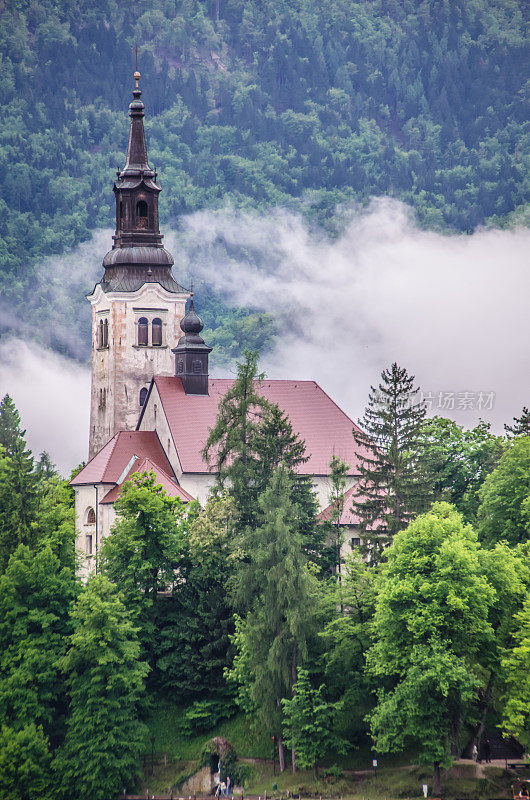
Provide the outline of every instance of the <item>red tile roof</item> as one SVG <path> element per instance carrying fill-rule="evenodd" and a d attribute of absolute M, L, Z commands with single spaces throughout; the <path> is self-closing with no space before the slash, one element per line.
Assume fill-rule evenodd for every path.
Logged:
<path fill-rule="evenodd" d="M 359 518 L 352 510 L 352 499 L 355 493 L 356 487 L 355 485 L 345 492 L 344 499 L 344 507 L 339 521 L 339 525 L 350 526 L 358 526 L 360 522 Z M 332 518 L 334 511 L 333 504 L 330 504 L 318 515 L 317 519 L 321 522 L 327 522 Z"/>
<path fill-rule="evenodd" d="M 156 432 L 150 431 L 121 431 L 116 434 L 88 463 L 70 482 L 73 486 L 86 484 L 103 483 L 117 484 L 134 455 L 142 459 L 148 459 L 170 477 L 174 475 L 172 468 L 162 448 Z"/>
<path fill-rule="evenodd" d="M 358 448 L 351 434 L 355 424 L 314 381 L 270 380 L 265 379 L 257 388 L 264 397 L 286 411 L 295 430 L 305 442 L 309 460 L 299 468 L 300 473 L 314 475 L 329 475 L 329 464 L 334 453 L 351 466 L 350 474 L 355 474 L 356 470 Z M 209 429 L 215 425 L 219 401 L 233 384 L 233 379 L 209 379 L 209 396 L 186 395 L 179 377 L 155 377 L 155 381 L 183 471 L 187 473 L 208 473 L 208 467 L 202 458 L 201 452 L 207 440 Z"/>
<path fill-rule="evenodd" d="M 192 501 L 194 498 L 180 486 L 177 484 L 176 479 L 171 477 L 148 458 L 142 460 L 139 457 L 132 466 L 123 481 L 108 492 L 101 501 L 101 504 L 110 504 L 114 503 L 121 493 L 124 485 L 135 473 L 154 472 L 156 481 L 156 484 L 160 485 L 170 497 L 178 497 L 184 502 Z"/>

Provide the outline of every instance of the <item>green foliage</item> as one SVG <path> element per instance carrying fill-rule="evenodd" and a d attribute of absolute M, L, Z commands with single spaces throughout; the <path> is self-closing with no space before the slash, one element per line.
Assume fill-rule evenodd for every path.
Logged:
<path fill-rule="evenodd" d="M 419 517 L 397 536 L 387 553 L 389 560 L 382 566 L 377 596 L 374 623 L 375 642 L 369 652 L 367 662 L 370 674 L 379 679 L 377 706 L 370 716 L 372 735 L 380 752 L 397 751 L 413 745 L 421 763 L 448 764 L 452 754 L 458 754 L 458 733 L 464 707 L 473 699 L 480 685 L 476 667 L 483 648 L 489 646 L 494 631 L 487 618 L 489 609 L 495 601 L 495 591 L 490 585 L 482 567 L 477 536 L 453 507 L 445 503 L 435 503 L 431 512 Z"/>
<path fill-rule="evenodd" d="M 257 456 L 254 445 L 258 427 L 265 414 L 269 403 L 258 392 L 259 383 L 265 376 L 257 372 L 258 353 L 245 351 L 245 362 L 237 363 L 237 376 L 232 387 L 224 395 L 219 404 L 216 423 L 210 431 L 203 453 L 210 466 L 217 474 L 218 485 L 222 488 L 229 482 L 239 523 L 243 525 L 254 522 L 256 513 L 256 490 L 250 479 L 256 469 Z"/>
<path fill-rule="evenodd" d="M 48 743 L 42 729 L 32 722 L 19 729 L 12 729 L 2 724 L 0 732 L 0 799 L 5 800 L 28 800 L 38 797 L 42 800 L 47 800 L 52 797 L 51 760 Z"/>
<path fill-rule="evenodd" d="M 233 503 L 226 494 L 210 496 L 204 509 L 197 508 L 190 510 L 189 523 L 184 530 L 183 555 L 179 564 L 179 577 L 170 596 L 160 600 L 157 614 L 158 688 L 166 695 L 186 702 L 191 698 L 198 698 L 193 718 L 188 718 L 192 728 L 196 729 L 201 717 L 205 722 L 229 716 L 234 702 L 227 697 L 223 673 L 230 660 L 230 636 L 235 630 L 228 595 L 228 582 L 231 571 L 231 544 L 233 536 L 234 514 Z"/>
<path fill-rule="evenodd" d="M 291 477 L 291 499 L 296 507 L 298 530 L 303 540 L 304 551 L 321 572 L 327 569 L 329 562 L 326 528 L 317 524 L 318 503 L 312 487 L 311 476 L 299 475 L 296 470 L 308 460 L 305 450 L 305 444 L 294 431 L 287 414 L 260 394 L 259 387 L 265 376 L 258 373 L 258 354 L 246 350 L 245 361 L 237 364 L 238 375 L 232 387 L 221 400 L 215 425 L 210 431 L 203 455 L 216 470 L 218 489 L 228 486 L 233 503 L 237 525 L 236 530 L 249 526 L 254 527 L 263 521 L 258 499 L 269 483 L 275 469 L 281 464 L 288 469 Z M 235 593 L 236 606 L 247 608 L 256 590 L 255 584 L 240 585 L 244 590 L 243 595 Z"/>
<path fill-rule="evenodd" d="M 329 503 L 332 508 L 332 512 L 329 521 L 329 528 L 335 553 L 334 556 L 334 567 L 337 573 L 341 574 L 341 548 L 344 536 L 340 523 L 345 507 L 345 502 L 346 480 L 350 466 L 333 453 L 330 463 L 330 493 L 328 497 Z"/>
<path fill-rule="evenodd" d="M 227 201 L 238 207 L 282 206 L 297 209 L 333 229 L 340 223 L 334 216 L 337 205 L 385 194 L 413 204 L 423 225 L 468 231 L 486 222 L 523 219 L 528 190 L 528 160 L 526 8 L 516 0 L 439 3 L 435 0 L 377 1 L 353 4 L 326 0 L 318 4 L 249 0 L 215 4 L 208 0 L 179 5 L 156 0 L 133 16 L 124 0 L 83 3 L 23 0 L 0 11 L 0 85 L 5 106 L 0 133 L 0 269 L 3 297 L 41 323 L 35 335 L 55 348 L 75 352 L 77 343 L 50 324 L 46 291 L 33 295 L 35 273 L 42 257 L 74 246 L 96 226 L 108 226 L 113 218 L 111 184 L 115 168 L 122 161 L 127 139 L 126 108 L 133 70 L 132 47 L 139 40 L 150 154 L 162 183 L 161 217 L 163 224 L 195 209 L 220 207 Z M 256 348 L 268 344 L 271 322 L 251 312 L 236 320 L 228 308 L 215 325 L 216 345 L 232 358 L 252 339 Z M 64 304 L 59 312 L 77 322 L 75 313 Z M 82 324 L 88 331 L 89 309 L 82 307 Z"/>
<path fill-rule="evenodd" d="M 127 482 L 115 505 L 117 520 L 101 548 L 101 569 L 113 583 L 119 586 L 127 605 L 139 627 L 139 635 L 144 654 L 153 669 L 156 665 L 157 655 L 156 612 L 159 592 L 172 586 L 177 579 L 177 569 L 182 556 L 184 544 L 184 505 L 180 500 L 168 497 L 161 486 L 156 484 L 154 473 L 144 473 Z"/>
<path fill-rule="evenodd" d="M 306 566 L 296 520 L 296 510 L 291 500 L 291 481 L 287 469 L 280 467 L 273 475 L 271 483 L 258 500 L 265 521 L 259 528 L 247 530 L 246 549 L 247 560 L 239 563 L 235 579 L 242 585 L 249 584 L 260 587 L 245 618 L 237 621 L 234 642 L 236 649 L 235 663 L 227 676 L 239 686 L 239 702 L 245 710 L 255 709 L 258 724 L 276 736 L 281 732 L 280 700 L 289 696 L 296 677 L 296 666 L 304 660 L 307 650 L 307 641 L 312 625 L 311 602 L 311 577 Z"/>
<path fill-rule="evenodd" d="M 16 452 L 18 448 L 20 438 L 25 436 L 25 431 L 21 431 L 20 422 L 21 422 L 19 413 L 15 406 L 13 400 L 7 393 L 3 398 L 0 404 L 0 444 L 8 456 L 13 456 Z"/>
<path fill-rule="evenodd" d="M 366 654 L 372 642 L 371 629 L 373 619 L 375 599 L 375 570 L 369 567 L 357 551 L 348 556 L 344 565 L 341 582 L 329 581 L 327 585 L 319 584 L 318 591 L 322 619 L 320 635 L 323 645 L 323 652 L 320 658 L 325 676 L 327 691 L 332 696 L 341 699 L 341 708 L 337 716 L 338 728 L 351 739 L 362 740 L 366 732 L 366 725 L 363 718 L 370 708 L 370 682 L 365 670 Z"/>
<path fill-rule="evenodd" d="M 478 529 L 482 540 L 490 546 L 501 539 L 512 545 L 527 541 L 530 537 L 530 487 L 528 477 L 530 473 L 530 436 L 522 436 L 513 439 L 501 458 L 496 469 L 487 476 L 479 492 L 481 503 L 478 512 Z"/>
<path fill-rule="evenodd" d="M 323 684 L 316 690 L 311 685 L 307 670 L 298 667 L 296 683 L 293 687 L 293 697 L 281 699 L 284 715 L 284 733 L 285 743 L 296 751 L 297 764 L 303 769 L 314 768 L 316 773 L 317 762 L 330 750 L 340 753 L 345 753 L 345 744 L 334 732 L 334 719 L 340 704 L 327 702 L 324 696 L 325 688 Z"/>
<path fill-rule="evenodd" d="M 527 749 L 530 745 L 530 598 L 527 598 L 523 609 L 516 616 L 516 629 L 514 633 L 513 645 L 502 662 L 506 688 L 502 701 L 502 728 L 505 733 L 515 736 Z"/>
<path fill-rule="evenodd" d="M 145 737 L 145 727 L 139 720 L 139 713 L 144 702 L 145 680 L 148 670 L 147 664 L 140 660 L 140 646 L 135 628 L 121 596 L 104 575 L 98 575 L 91 578 L 72 613 L 74 630 L 69 640 L 69 648 L 61 662 L 69 687 L 70 707 L 65 740 L 58 752 L 54 765 L 60 784 L 60 794 L 63 798 L 75 795 L 84 800 L 99 800 L 117 795 L 133 784 L 138 758 Z"/>
<path fill-rule="evenodd" d="M 222 720 L 228 718 L 234 714 L 236 709 L 234 702 L 226 699 L 222 700 L 205 700 L 195 701 L 186 711 L 183 718 L 183 731 L 188 735 L 195 735 L 212 729 Z"/>
<path fill-rule="evenodd" d="M 449 419 L 436 416 L 424 421 L 422 429 L 422 447 L 420 457 L 422 468 L 427 474 L 432 484 L 435 499 L 450 502 L 463 514 L 465 520 L 473 524 L 476 520 L 479 503 L 479 490 L 486 477 L 496 467 L 504 448 L 503 438 L 492 434 L 490 424 L 482 421 L 474 428 L 466 429 Z"/>
<path fill-rule="evenodd" d="M 48 543 L 34 553 L 26 546 L 20 545 L 11 557 L 6 571 L 0 578 L 0 719 L 9 726 L 16 729 L 29 722 L 43 727 L 45 733 L 55 745 L 64 733 L 66 708 L 64 680 L 60 670 L 59 661 L 66 651 L 68 636 L 70 632 L 69 607 L 77 592 L 73 574 L 68 565 L 63 565 Z"/>
<path fill-rule="evenodd" d="M 25 433 L 20 427 L 20 417 L 9 395 L 5 395 L 0 405 L 0 572 L 5 570 L 10 556 L 19 544 L 35 545 L 38 536 L 37 523 L 39 496 L 39 477 L 34 470 L 33 456 L 26 446 L 24 437 Z"/>
<path fill-rule="evenodd" d="M 371 560 L 379 559 L 383 549 L 414 515 L 427 508 L 430 492 L 429 482 L 420 467 L 421 433 L 426 411 L 424 405 L 415 399 L 418 390 L 414 386 L 414 377 L 395 363 L 390 368 L 383 370 L 378 388 L 371 387 L 368 404 L 363 418 L 360 422 L 361 428 L 354 428 L 353 435 L 360 449 L 359 468 L 360 478 L 356 486 L 352 507 L 359 519 L 363 550 L 370 553 Z"/>
<path fill-rule="evenodd" d="M 520 417 L 514 417 L 512 425 L 505 424 L 504 427 L 506 431 L 506 435 L 510 437 L 522 435 L 530 436 L 530 410 L 525 406 L 523 406 Z"/>

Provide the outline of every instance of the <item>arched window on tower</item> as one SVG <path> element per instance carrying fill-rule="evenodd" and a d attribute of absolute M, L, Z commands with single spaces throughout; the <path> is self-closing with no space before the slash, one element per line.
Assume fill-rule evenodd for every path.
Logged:
<path fill-rule="evenodd" d="M 85 523 L 86 525 L 90 525 L 95 524 L 96 520 L 95 512 L 93 508 L 89 507 L 86 511 L 85 516 Z"/>
<path fill-rule="evenodd" d="M 147 228 L 148 222 L 148 206 L 146 200 L 138 200 L 136 207 L 136 224 L 137 228 Z"/>
<path fill-rule="evenodd" d="M 138 321 L 138 346 L 148 346 L 148 321 L 146 317 L 141 317 Z"/>
<path fill-rule="evenodd" d="M 108 348 L 108 320 L 106 317 L 105 319 L 101 318 L 99 321 L 98 332 L 98 348 Z"/>
<path fill-rule="evenodd" d="M 139 403 L 140 407 L 143 407 L 147 398 L 148 390 L 146 387 L 142 387 L 139 394 Z"/>
<path fill-rule="evenodd" d="M 152 346 L 162 346 L 162 320 L 159 318 L 154 318 L 152 322 Z"/>

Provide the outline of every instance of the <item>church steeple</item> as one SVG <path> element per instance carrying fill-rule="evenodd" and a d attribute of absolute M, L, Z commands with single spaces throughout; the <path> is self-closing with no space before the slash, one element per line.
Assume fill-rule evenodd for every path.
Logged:
<path fill-rule="evenodd" d="M 125 166 L 118 174 L 114 186 L 116 202 L 116 228 L 112 250 L 104 257 L 105 274 L 102 283 L 103 291 L 135 291 L 145 282 L 156 282 L 171 292 L 184 292 L 183 288 L 175 281 L 171 273 L 173 258 L 163 247 L 163 237 L 159 229 L 158 196 L 161 190 L 157 183 L 156 171 L 149 166 L 144 126 L 144 104 L 141 99 L 142 92 L 139 87 L 140 74 L 137 70 L 134 74 L 136 85 L 133 91 L 133 100 L 129 105 L 130 131 Z"/>
<path fill-rule="evenodd" d="M 142 93 L 139 87 L 140 74 L 137 70 L 134 74 L 136 85 L 133 91 L 134 101 L 129 105 L 131 122 L 128 147 L 125 167 L 121 174 L 122 178 L 125 174 L 137 175 L 151 170 L 148 163 L 144 126 L 143 122 L 144 116 L 144 105 L 140 98 Z"/>

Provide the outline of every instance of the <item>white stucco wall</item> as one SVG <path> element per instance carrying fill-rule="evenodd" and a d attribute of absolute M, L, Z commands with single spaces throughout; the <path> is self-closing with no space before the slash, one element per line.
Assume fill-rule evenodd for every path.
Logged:
<path fill-rule="evenodd" d="M 76 548 L 79 560 L 79 574 L 84 580 L 96 567 L 96 555 L 101 546 L 103 540 L 108 534 L 115 518 L 115 513 L 112 506 L 101 505 L 101 501 L 112 488 L 114 484 L 98 484 L 94 485 L 83 485 L 74 487 L 75 496 Z M 87 523 L 87 513 L 89 508 L 93 509 L 97 520 L 92 524 Z M 91 536 L 92 552 L 90 555 L 89 546 L 90 541 Z"/>

